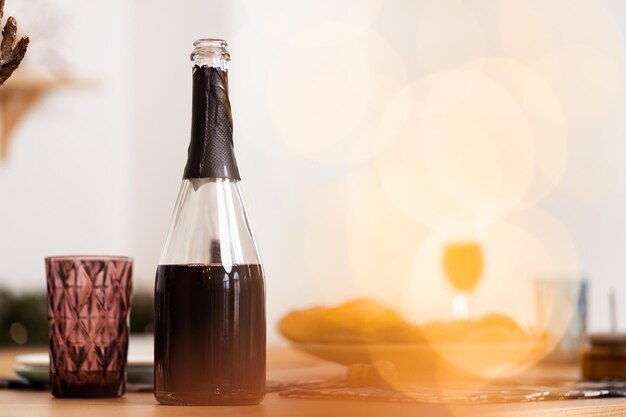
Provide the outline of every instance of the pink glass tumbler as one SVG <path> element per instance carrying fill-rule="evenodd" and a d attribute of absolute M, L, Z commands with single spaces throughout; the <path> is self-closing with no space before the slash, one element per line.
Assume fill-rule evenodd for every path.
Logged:
<path fill-rule="evenodd" d="M 124 394 L 129 331 L 128 323 L 132 286 L 133 258 L 109 256 L 59 256 L 46 258 L 50 355 L 50 372 L 52 395 L 65 398 L 116 397 Z"/>

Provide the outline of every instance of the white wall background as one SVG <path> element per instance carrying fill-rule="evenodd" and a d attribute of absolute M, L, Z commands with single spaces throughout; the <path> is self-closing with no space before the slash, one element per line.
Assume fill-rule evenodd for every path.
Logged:
<path fill-rule="evenodd" d="M 30 6 L 37 6 L 39 13 L 21 3 L 8 2 L 7 13 L 18 15 L 18 24 L 27 31 L 40 21 L 59 22 L 64 26 L 40 32 L 30 31 L 31 47 L 23 66 L 35 69 L 44 77 L 52 71 L 71 69 L 78 78 L 99 80 L 94 88 L 59 90 L 46 95 L 35 109 L 27 115 L 14 134 L 8 159 L 0 164 L 0 278 L 3 285 L 17 289 L 45 289 L 43 258 L 48 255 L 82 253 L 127 253 L 132 251 L 131 231 L 132 217 L 131 190 L 129 180 L 132 174 L 129 89 L 129 59 L 131 51 L 127 44 L 130 36 L 129 11 L 124 1 L 82 3 L 64 1 L 58 3 L 75 9 L 76 17 L 71 17 L 42 2 L 29 2 Z M 48 60 L 50 67 L 41 65 L 52 41 L 60 42 L 60 52 Z M 52 39 L 47 36 L 56 31 L 63 32 Z"/>
<path fill-rule="evenodd" d="M 235 121 L 236 149 L 249 209 L 266 269 L 270 324 L 289 309 L 320 303 L 334 303 L 358 295 L 376 295 L 389 302 L 406 305 L 400 281 L 412 278 L 424 292 L 413 303 L 449 296 L 437 268 L 435 231 L 414 220 L 405 206 L 398 208 L 377 176 L 379 160 L 390 156 L 384 144 L 397 154 L 412 153 L 402 140 L 380 143 L 366 135 L 381 127 L 374 123 L 386 107 L 391 92 L 436 70 L 452 68 L 484 57 L 505 56 L 529 67 L 569 45 L 582 45 L 609 57 L 611 63 L 575 73 L 577 89 L 550 74 L 557 65 L 540 72 L 563 106 L 567 124 L 567 164 L 556 188 L 506 219 L 516 227 L 499 229 L 504 237 L 492 241 L 494 261 L 472 302 L 476 312 L 508 308 L 518 316 L 532 310 L 532 293 L 516 279 L 532 282 L 534 270 L 513 278 L 501 274 L 545 255 L 558 258 L 547 271 L 556 274 L 584 274 L 592 280 L 591 328 L 606 329 L 605 296 L 610 288 L 617 289 L 620 317 L 626 317 L 625 257 L 621 253 L 626 244 L 626 155 L 620 116 L 626 109 L 621 77 L 602 84 L 614 63 L 623 75 L 626 10 L 621 1 L 577 1 L 564 14 L 539 2 L 431 1 L 304 2 L 284 8 L 279 1 L 186 1 L 183 8 L 162 0 L 66 2 L 73 14 L 64 25 L 63 54 L 76 74 L 100 79 L 98 89 L 62 90 L 48 95 L 14 134 L 9 160 L 0 165 L 0 283 L 16 289 L 44 289 L 43 257 L 52 254 L 83 253 L 131 254 L 136 260 L 136 286 L 149 291 L 186 159 L 191 106 L 189 55 L 194 38 L 221 37 L 229 40 L 232 59 L 230 78 Z M 410 185 L 404 188 L 412 203 L 436 198 Z M 27 23 L 31 8 L 22 8 L 17 20 Z M 381 148 L 374 159 L 358 152 Z M 617 96 L 594 94 L 603 88 Z M 577 102 L 598 104 L 590 107 L 570 105 Z"/>

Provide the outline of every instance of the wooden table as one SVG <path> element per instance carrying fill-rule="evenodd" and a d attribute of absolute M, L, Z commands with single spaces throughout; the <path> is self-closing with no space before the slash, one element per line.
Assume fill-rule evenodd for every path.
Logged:
<path fill-rule="evenodd" d="M 610 399 L 555 401 L 550 402 L 449 407 L 371 402 L 323 400 L 284 399 L 275 394 L 268 394 L 264 402 L 258 406 L 234 407 L 175 407 L 158 405 L 151 394 L 131 393 L 120 399 L 100 399 L 68 400 L 52 398 L 48 392 L 0 390 L 0 416 L 49 417 L 57 416 L 62 417 L 191 416 L 306 417 L 310 416 L 331 417 L 359 417 L 382 416 L 387 417 L 494 416 L 626 416 L 626 399 Z M 287 348 L 276 347 L 269 350 L 268 359 L 268 378 L 274 380 L 291 380 L 324 377 L 341 374 L 345 370 L 341 366 L 323 362 Z M 15 355 L 23 353 L 28 353 L 42 349 L 0 351 L 0 375 L 11 375 Z M 563 371 L 571 374 L 571 369 Z"/>

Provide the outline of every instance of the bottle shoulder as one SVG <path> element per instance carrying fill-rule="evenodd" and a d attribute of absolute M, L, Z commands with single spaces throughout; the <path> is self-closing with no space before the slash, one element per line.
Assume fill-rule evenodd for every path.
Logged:
<path fill-rule="evenodd" d="M 205 265 L 220 264 L 229 266 L 243 264 L 260 264 L 260 259 L 249 221 L 240 187 L 239 181 L 230 179 L 210 178 L 186 179 L 182 182 L 168 233 L 159 262 L 160 265 L 177 264 L 196 264 Z"/>

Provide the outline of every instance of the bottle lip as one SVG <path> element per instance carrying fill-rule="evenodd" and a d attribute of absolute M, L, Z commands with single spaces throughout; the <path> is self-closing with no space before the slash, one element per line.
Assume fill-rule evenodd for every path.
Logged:
<path fill-rule="evenodd" d="M 194 41 L 193 44 L 194 47 L 224 47 L 224 48 L 228 46 L 228 44 L 225 40 L 217 38 L 201 38 Z"/>
<path fill-rule="evenodd" d="M 228 62 L 230 61 L 230 55 L 227 49 L 227 43 L 225 40 L 214 38 L 201 38 L 193 42 L 194 48 L 190 57 L 193 64 L 200 67 L 205 66 L 214 67 L 226 71 Z"/>

